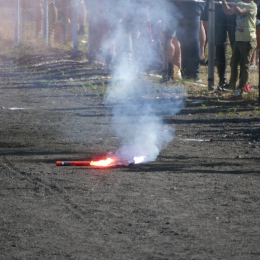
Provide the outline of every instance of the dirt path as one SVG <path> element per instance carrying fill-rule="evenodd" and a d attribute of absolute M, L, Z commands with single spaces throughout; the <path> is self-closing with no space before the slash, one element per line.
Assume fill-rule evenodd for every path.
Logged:
<path fill-rule="evenodd" d="M 110 151 L 115 151 L 120 145 L 110 125 L 111 117 L 111 108 L 104 106 L 103 98 L 104 86 L 108 79 L 109 69 L 74 61 L 67 58 L 57 58 L 47 57 L 42 61 L 36 56 L 32 64 L 25 66 L 11 65 L 8 61 L 1 66 L 0 105 L 0 188 L 1 206 L 0 221 L 1 225 L 0 254 L 2 259 L 181 259 L 259 259 L 260 215 L 260 115 L 258 105 L 253 101 L 242 101 L 236 102 L 215 96 L 190 96 L 186 106 L 178 115 L 164 115 L 164 121 L 168 124 L 176 127 L 175 138 L 160 154 L 156 161 L 145 164 L 128 167 L 118 167 L 100 170 L 87 167 L 55 167 L 55 160 L 87 160 Z M 88 80 L 92 85 L 85 84 Z"/>

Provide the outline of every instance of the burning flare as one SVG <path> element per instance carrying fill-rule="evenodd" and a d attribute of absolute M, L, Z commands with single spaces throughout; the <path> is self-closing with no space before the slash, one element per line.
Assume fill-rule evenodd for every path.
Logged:
<path fill-rule="evenodd" d="M 111 157 L 111 156 L 106 158 L 91 160 L 93 161 L 56 161 L 56 166 L 90 166 L 100 168 L 104 167 L 123 166 L 129 166 L 135 164 L 139 164 L 144 162 L 148 160 L 147 159 L 146 156 L 136 156 L 131 160 L 125 160 L 115 157 Z"/>
<path fill-rule="evenodd" d="M 108 158 L 104 159 L 95 161 L 91 161 L 90 164 L 92 166 L 102 167 L 106 167 L 111 166 L 115 164 L 115 159 L 111 158 Z"/>

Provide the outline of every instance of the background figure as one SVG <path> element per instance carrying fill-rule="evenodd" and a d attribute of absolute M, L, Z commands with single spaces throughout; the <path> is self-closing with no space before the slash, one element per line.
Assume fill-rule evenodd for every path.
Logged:
<path fill-rule="evenodd" d="M 86 35 L 86 20 L 87 12 L 86 7 L 84 1 L 85 0 L 80 0 L 78 4 L 77 13 L 78 11 L 78 19 L 79 27 L 78 34 L 81 35 Z"/>
<path fill-rule="evenodd" d="M 84 2 L 84 0 L 56 0 L 55 2 L 57 7 L 58 13 L 58 23 L 56 23 L 55 30 L 55 36 L 56 40 L 65 43 L 69 40 L 72 40 L 73 24 L 73 12 L 74 4 L 76 4 L 77 8 L 78 18 L 77 16 L 78 26 L 78 34 L 81 35 L 86 35 L 86 17 L 87 13 L 86 6 Z"/>
<path fill-rule="evenodd" d="M 227 66 L 227 55 L 228 43 L 228 39 L 229 37 L 229 42 L 232 49 L 235 41 L 236 19 L 236 15 L 226 15 L 223 10 L 221 4 L 222 3 L 216 3 L 215 6 L 215 38 L 216 62 L 217 70 L 219 78 L 219 86 L 224 86 L 227 82 L 227 72 L 226 74 Z"/>
<path fill-rule="evenodd" d="M 48 32 L 48 38 L 50 44 L 52 40 L 53 39 L 55 38 L 55 30 L 57 25 L 58 13 L 55 3 L 55 1 L 54 0 L 52 1 L 53 2 L 49 1 L 48 12 L 48 21 L 49 25 Z"/>
<path fill-rule="evenodd" d="M 251 70 L 257 69 L 257 65 L 259 65 L 259 56 L 260 38 L 260 1 L 258 0 L 253 1 L 257 4 L 257 8 L 256 25 L 256 32 L 257 46 L 252 56 L 250 67 Z"/>
<path fill-rule="evenodd" d="M 29 11 L 25 14 L 23 14 L 23 18 L 33 20 L 35 23 L 35 38 L 38 38 L 41 33 L 42 35 L 43 18 L 43 14 L 42 1 L 40 0 L 21 0 L 20 5 L 23 10 Z"/>
<path fill-rule="evenodd" d="M 182 16 L 180 23 L 179 29 L 177 32 L 177 36 L 179 40 L 181 45 L 182 55 L 182 64 L 183 76 L 188 79 L 193 79 L 198 82 L 201 82 L 201 79 L 199 78 L 200 56 L 200 43 L 199 39 L 200 23 L 200 17 L 203 10 L 205 6 L 205 2 L 185 1 L 179 1 L 175 3 L 179 8 L 181 12 Z"/>
<path fill-rule="evenodd" d="M 91 62 L 92 61 L 96 58 L 97 54 L 99 54 L 101 50 L 102 43 L 102 39 L 107 31 L 106 18 L 106 11 L 104 7 L 105 2 L 103 1 L 105 0 L 85 0 L 86 7 L 89 15 L 88 16 L 88 58 Z"/>

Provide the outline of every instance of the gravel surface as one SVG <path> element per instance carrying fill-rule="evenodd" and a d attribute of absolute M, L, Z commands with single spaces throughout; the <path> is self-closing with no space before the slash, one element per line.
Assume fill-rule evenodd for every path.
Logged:
<path fill-rule="evenodd" d="M 91 64 L 74 60 L 66 56 L 51 53 L 47 55 L 36 55 L 19 59 L 16 63 L 6 60 L 2 62 L 0 73 L 0 196 L 1 200 L 0 215 L 0 259 L 145 259 L 149 260 L 174 259 L 192 260 L 213 259 L 260 259 L 259 239 L 260 235 L 260 117 L 259 106 L 255 100 L 235 101 L 228 97 L 215 93 L 202 95 L 194 93 L 189 94 L 185 107 L 175 115 L 163 114 L 164 123 L 175 128 L 175 138 L 161 151 L 155 161 L 137 165 L 96 169 L 92 167 L 56 167 L 55 162 L 59 160 L 88 160 L 110 152 L 114 152 L 120 147 L 120 143 L 111 125 L 112 109 L 104 104 L 104 92 L 110 77 L 110 68 L 97 64 Z"/>

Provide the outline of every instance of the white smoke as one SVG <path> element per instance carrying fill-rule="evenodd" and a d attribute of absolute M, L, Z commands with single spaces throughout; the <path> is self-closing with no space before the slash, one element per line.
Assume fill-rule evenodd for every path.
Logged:
<path fill-rule="evenodd" d="M 142 18 L 147 20 L 147 12 L 146 5 L 137 0 L 133 1 L 114 1 L 114 6 L 115 10 L 112 12 L 106 12 L 108 16 L 106 20 L 110 23 L 112 29 L 103 45 L 103 49 L 106 50 L 113 48 L 112 44 L 116 44 L 116 65 L 113 73 L 111 82 L 106 95 L 106 100 L 112 108 L 113 115 L 112 124 L 117 136 L 121 142 L 121 146 L 115 154 L 121 158 L 128 160 L 134 158 L 145 158 L 144 161 L 152 161 L 156 159 L 160 152 L 174 137 L 174 128 L 164 123 L 162 116 L 166 114 L 173 114 L 179 112 L 184 103 L 183 101 L 185 90 L 180 86 L 173 86 L 172 91 L 167 90 L 167 98 L 156 99 L 157 93 L 154 84 L 140 76 L 140 71 L 144 68 L 143 61 L 138 59 L 134 46 L 138 44 L 137 35 L 143 32 L 140 27 L 145 26 L 142 22 Z M 172 27 L 174 28 L 178 18 L 174 5 L 165 0 L 159 3 L 150 1 L 149 10 L 150 18 L 154 21 L 159 20 L 163 21 L 163 29 L 164 31 Z M 150 61 L 158 59 L 158 55 L 151 47 L 148 52 Z M 157 87 L 157 91 L 164 92 L 162 85 Z M 111 6 L 107 6 L 109 11 Z"/>

